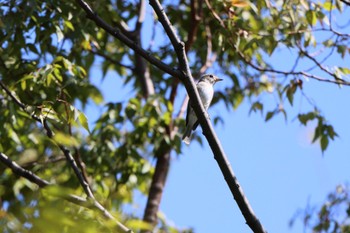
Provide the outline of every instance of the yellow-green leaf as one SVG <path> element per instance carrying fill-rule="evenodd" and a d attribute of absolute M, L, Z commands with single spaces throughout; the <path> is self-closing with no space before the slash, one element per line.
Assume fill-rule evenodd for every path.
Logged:
<path fill-rule="evenodd" d="M 72 146 L 76 147 L 80 145 L 79 144 L 77 140 L 73 137 L 69 135 L 59 132 L 55 134 L 53 138 L 55 142 L 56 142 L 62 145 L 67 146 Z"/>
<path fill-rule="evenodd" d="M 90 133 L 91 133 L 89 127 L 88 123 L 88 119 L 85 114 L 79 111 L 78 119 L 81 125 Z"/>
<path fill-rule="evenodd" d="M 308 22 L 311 26 L 313 26 L 317 23 L 317 19 L 316 14 L 314 11 L 310 10 L 309 9 L 306 13 L 306 18 Z"/>

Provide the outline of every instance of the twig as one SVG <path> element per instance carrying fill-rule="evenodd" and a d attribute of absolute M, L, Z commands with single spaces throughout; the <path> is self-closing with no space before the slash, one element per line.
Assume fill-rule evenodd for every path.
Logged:
<path fill-rule="evenodd" d="M 334 78 L 336 81 L 340 81 L 342 82 L 343 80 L 339 78 L 333 73 L 331 72 L 322 65 L 317 59 L 312 56 L 307 52 L 301 48 L 302 47 L 298 45 L 299 51 L 308 58 L 312 61 L 323 71 Z"/>
<path fill-rule="evenodd" d="M 288 75 L 303 76 L 313 79 L 318 81 L 331 83 L 335 84 L 342 85 L 350 86 L 350 82 L 345 81 L 341 79 L 332 80 L 324 78 L 308 73 L 304 71 L 283 71 L 270 68 L 264 68 L 259 66 L 255 64 L 251 61 L 246 58 L 242 52 L 238 51 L 237 52 L 239 55 L 243 60 L 246 63 L 256 70 L 258 71 L 271 73 L 280 74 L 288 76 Z"/>
<path fill-rule="evenodd" d="M 190 1 L 191 11 L 191 16 L 190 27 L 188 31 L 188 36 L 187 40 L 185 44 L 185 49 L 187 53 L 196 39 L 199 23 L 202 18 L 202 0 L 192 0 Z"/>
<path fill-rule="evenodd" d="M 209 0 L 205 0 L 206 3 L 209 9 L 212 14 L 217 20 L 223 28 L 227 28 L 226 27 L 224 22 L 215 11 L 211 5 Z"/>
<path fill-rule="evenodd" d="M 207 54 L 205 63 L 200 69 L 200 73 L 201 75 L 205 73 L 208 68 L 212 66 L 215 61 L 217 56 L 215 52 L 213 55 L 212 50 L 212 36 L 210 28 L 207 24 L 205 28 L 206 29 L 207 41 Z"/>
<path fill-rule="evenodd" d="M 47 159 L 44 161 L 37 161 L 39 160 L 28 162 L 20 165 L 24 168 L 33 167 L 31 166 L 40 165 L 46 165 L 52 163 L 56 163 L 64 161 L 66 161 L 66 158 L 63 156 L 62 156 L 55 158 L 51 158 Z"/>
<path fill-rule="evenodd" d="M 92 53 L 101 57 L 105 58 L 105 59 L 113 64 L 115 64 L 122 67 L 129 69 L 129 70 L 134 71 L 135 69 L 134 67 L 127 65 L 126 65 L 115 59 L 114 59 L 111 57 L 97 50 L 88 50 Z"/>

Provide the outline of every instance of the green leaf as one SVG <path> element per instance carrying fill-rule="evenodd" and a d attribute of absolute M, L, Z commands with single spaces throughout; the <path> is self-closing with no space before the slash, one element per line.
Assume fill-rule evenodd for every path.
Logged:
<path fill-rule="evenodd" d="M 73 137 L 69 135 L 59 132 L 55 134 L 53 138 L 56 143 L 66 146 L 72 146 L 76 147 L 80 145 L 79 144 L 77 140 Z"/>
<path fill-rule="evenodd" d="M 334 130 L 333 126 L 329 125 L 328 125 L 327 129 L 328 135 L 333 141 L 335 137 L 339 135 L 334 131 Z"/>
<path fill-rule="evenodd" d="M 323 8 L 328 11 L 330 11 L 334 9 L 335 9 L 336 6 L 333 4 L 333 0 L 332 0 L 328 2 L 326 2 L 323 4 Z"/>
<path fill-rule="evenodd" d="M 238 93 L 233 97 L 235 97 L 233 103 L 233 108 L 236 109 L 237 109 L 242 102 L 244 98 L 244 96 L 242 94 Z"/>
<path fill-rule="evenodd" d="M 261 111 L 259 112 L 263 113 L 263 104 L 261 102 L 257 101 L 258 102 L 254 102 L 251 107 L 249 111 L 249 114 L 251 114 L 251 112 Z"/>
<path fill-rule="evenodd" d="M 78 119 L 81 125 L 91 134 L 88 123 L 88 119 L 84 113 L 79 111 Z"/>
<path fill-rule="evenodd" d="M 141 220 L 133 219 L 129 220 L 128 221 L 128 227 L 135 229 L 144 230 L 151 230 L 153 229 L 152 225 Z"/>
<path fill-rule="evenodd" d="M 95 102 L 93 103 L 100 104 L 102 103 L 104 99 L 103 100 L 103 96 L 100 91 L 96 87 L 92 86 L 88 89 L 89 91 L 89 97 Z"/>
<path fill-rule="evenodd" d="M 350 73 L 350 69 L 345 67 L 338 67 L 339 70 L 345 75 L 349 75 Z"/>
<path fill-rule="evenodd" d="M 64 23 L 65 27 L 69 28 L 70 30 L 74 31 L 74 27 L 72 23 L 69 21 L 65 20 Z"/>
<path fill-rule="evenodd" d="M 304 125 L 306 125 L 308 121 L 313 120 L 314 120 L 316 116 L 314 112 L 310 112 L 306 114 L 298 114 L 298 118 L 300 122 Z"/>
<path fill-rule="evenodd" d="M 288 100 L 292 107 L 293 105 L 294 95 L 296 91 L 297 87 L 294 83 L 292 85 L 291 83 L 291 87 L 290 85 L 288 89 L 287 87 L 286 97 L 287 95 Z"/>
<path fill-rule="evenodd" d="M 323 152 L 327 149 L 329 142 L 329 140 L 327 136 L 325 135 L 324 134 L 321 138 L 320 143 L 322 152 Z"/>
<path fill-rule="evenodd" d="M 265 119 L 266 123 L 268 121 L 275 115 L 276 111 L 269 111 L 271 112 L 267 112 Z"/>
<path fill-rule="evenodd" d="M 313 26 L 316 25 L 317 21 L 317 19 L 315 11 L 311 10 L 308 10 L 306 13 L 306 18 L 308 22 L 311 25 L 309 26 Z"/>

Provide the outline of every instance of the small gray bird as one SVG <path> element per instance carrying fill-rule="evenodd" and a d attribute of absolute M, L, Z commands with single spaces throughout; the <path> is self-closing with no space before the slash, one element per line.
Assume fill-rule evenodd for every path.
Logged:
<path fill-rule="evenodd" d="M 205 109 L 206 110 L 208 110 L 214 95 L 214 89 L 213 87 L 215 83 L 223 80 L 212 74 L 204 74 L 199 80 L 196 86 L 200 96 L 200 98 Z M 189 101 L 187 109 L 186 122 L 186 129 L 182 139 L 186 144 L 190 144 L 192 131 L 196 129 L 199 123 L 196 115 L 194 111 L 191 106 L 191 101 Z"/>

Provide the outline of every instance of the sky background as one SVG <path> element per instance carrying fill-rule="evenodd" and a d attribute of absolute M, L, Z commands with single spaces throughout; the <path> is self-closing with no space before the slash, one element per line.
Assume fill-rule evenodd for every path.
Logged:
<path fill-rule="evenodd" d="M 318 143 L 311 143 L 316 122 L 309 123 L 306 127 L 301 125 L 297 118 L 297 114 L 307 112 L 313 109 L 301 95 L 299 90 L 294 99 L 294 105 L 293 109 L 286 101 L 285 106 L 289 118 L 285 120 L 282 114 L 276 116 L 268 122 L 263 121 L 265 117 L 258 113 L 248 114 L 251 104 L 246 99 L 237 110 L 227 110 L 223 104 L 218 104 L 209 109 L 209 114 L 213 117 L 220 115 L 225 123 L 216 125 L 215 129 L 235 173 L 255 213 L 269 233 L 278 232 L 286 232 L 297 233 L 303 232 L 302 219 L 297 219 L 293 227 L 289 228 L 289 222 L 297 211 L 305 209 L 308 204 L 319 206 L 325 202 L 328 193 L 333 191 L 338 184 L 343 184 L 349 181 L 350 163 L 349 153 L 350 149 L 350 115 L 349 104 L 350 96 L 349 87 L 341 88 L 332 84 L 303 79 L 304 83 L 303 90 L 317 105 L 325 117 L 334 127 L 339 136 L 335 141 L 331 141 L 327 150 L 323 154 Z M 160 208 L 168 221 L 181 228 L 192 227 L 198 233 L 251 232 L 238 208 L 204 137 L 202 136 L 204 142 L 202 147 L 195 141 L 188 146 L 184 145 L 182 155 L 178 156 L 173 155 L 169 174 Z M 122 81 L 113 72 L 109 72 L 103 81 L 98 61 L 92 71 L 93 82 L 101 86 L 106 101 L 122 101 L 127 99 L 135 93 L 129 85 L 123 86 Z M 281 70 L 292 65 L 288 60 L 293 54 L 282 47 L 272 59 L 274 65 Z M 137 216 L 142 216 L 146 201 L 145 197 L 136 194 L 136 203 L 131 209 Z M 271 111 L 276 106 L 275 95 L 266 93 L 261 100 L 265 106 L 264 112 Z M 102 113 L 103 108 L 90 105 L 87 109 L 89 124 L 93 125 L 98 115 Z M 231 81 L 226 78 L 227 79 L 217 84 L 216 89 L 223 89 Z M 339 64 L 340 60 L 330 60 L 329 65 Z M 343 65 L 348 66 L 348 62 L 342 61 Z M 143 30 L 150 30 L 146 24 Z M 166 40 L 157 36 L 156 40 Z M 196 132 L 201 134 L 200 126 Z M 152 13 L 148 5 L 148 14 Z M 147 35 L 143 40 L 148 41 Z M 180 91 L 184 93 L 183 86 Z"/>

